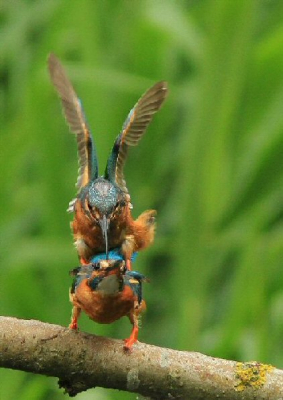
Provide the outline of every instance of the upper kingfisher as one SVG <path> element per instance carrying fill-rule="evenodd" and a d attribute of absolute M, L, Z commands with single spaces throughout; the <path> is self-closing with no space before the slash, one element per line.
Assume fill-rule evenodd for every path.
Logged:
<path fill-rule="evenodd" d="M 96 149 L 85 117 L 81 102 L 77 96 L 61 64 L 54 54 L 49 54 L 48 63 L 51 79 L 60 96 L 66 120 L 71 131 L 76 134 L 78 148 L 79 168 L 79 176 L 77 182 L 78 193 L 75 199 L 71 202 L 68 211 L 74 212 L 74 219 L 71 225 L 77 250 L 81 264 L 88 264 L 92 256 L 101 252 L 105 251 L 107 259 L 109 249 L 120 247 L 126 263 L 127 269 L 131 269 L 131 256 L 134 252 L 142 250 L 151 244 L 154 239 L 156 210 L 146 210 L 135 221 L 131 214 L 131 203 L 123 172 L 129 146 L 136 146 L 146 130 L 154 115 L 162 105 L 167 95 L 167 83 L 163 81 L 157 83 L 143 95 L 128 115 L 120 133 L 116 139 L 108 159 L 104 175 L 99 177 Z"/>
<path fill-rule="evenodd" d="M 139 328 L 138 324 L 139 318 L 139 314 L 147 307 L 142 296 L 142 282 L 147 282 L 148 280 L 145 276 L 136 271 L 130 271 L 126 268 L 125 263 L 119 249 L 114 249 L 109 251 L 109 258 L 107 261 L 105 253 L 94 256 L 89 264 L 81 266 L 71 271 L 71 275 L 75 276 L 73 284 L 70 290 L 70 300 L 73 304 L 72 319 L 69 327 L 72 329 L 78 329 L 78 319 L 82 310 L 93 320 L 99 323 L 106 324 L 114 322 L 124 316 L 128 316 L 133 326 L 131 334 L 129 338 L 125 339 L 124 350 L 130 350 L 133 344 L 137 341 Z M 135 258 L 136 253 L 134 253 L 131 259 Z"/>

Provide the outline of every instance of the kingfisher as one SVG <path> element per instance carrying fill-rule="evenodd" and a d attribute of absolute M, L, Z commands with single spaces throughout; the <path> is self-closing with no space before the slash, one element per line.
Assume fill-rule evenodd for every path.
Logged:
<path fill-rule="evenodd" d="M 107 161 L 106 168 L 103 176 L 99 176 L 96 148 L 80 101 L 60 62 L 54 54 L 50 54 L 48 60 L 49 73 L 52 81 L 60 97 L 66 120 L 70 129 L 76 136 L 78 149 L 79 167 L 79 174 L 76 185 L 78 190 L 76 198 L 70 202 L 68 211 L 74 212 L 74 218 L 71 224 L 75 244 L 81 264 L 88 264 L 94 255 L 105 252 L 107 258 L 110 249 L 120 247 L 125 260 L 127 269 L 131 271 L 131 258 L 132 254 L 149 246 L 154 241 L 156 210 L 146 210 L 134 221 L 131 212 L 132 207 L 131 200 L 124 176 L 124 167 L 129 147 L 136 146 L 146 130 L 156 112 L 160 109 L 167 95 L 167 83 L 163 81 L 157 83 L 144 94 L 129 113 L 120 132 L 115 141 Z"/>
<path fill-rule="evenodd" d="M 106 253 L 102 253 L 93 257 L 88 265 L 82 265 L 70 272 L 75 277 L 70 292 L 70 300 L 73 304 L 72 317 L 69 327 L 76 330 L 78 329 L 78 318 L 83 310 L 93 321 L 103 324 L 109 324 L 119 319 L 124 316 L 128 316 L 133 326 L 130 337 L 124 341 L 124 350 L 131 351 L 133 344 L 137 341 L 139 328 L 138 322 L 140 313 L 145 310 L 146 305 L 142 295 L 142 283 L 150 281 L 144 275 L 136 271 L 129 271 L 126 267 L 124 259 L 119 249 L 114 249 L 109 251 L 109 258 L 106 260 Z M 132 256 L 132 261 L 136 258 L 136 252 Z"/>

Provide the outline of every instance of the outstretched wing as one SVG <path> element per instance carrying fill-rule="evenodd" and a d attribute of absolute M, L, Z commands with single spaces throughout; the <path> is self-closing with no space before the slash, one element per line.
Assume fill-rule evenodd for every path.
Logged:
<path fill-rule="evenodd" d="M 78 177 L 76 185 L 79 190 L 91 181 L 98 177 L 98 167 L 96 151 L 92 137 L 86 121 L 81 102 L 77 96 L 60 62 L 54 54 L 50 54 L 48 60 L 48 66 L 51 79 L 61 99 L 65 117 L 70 129 L 76 136 L 78 149 L 79 167 Z"/>
<path fill-rule="evenodd" d="M 128 193 L 123 172 L 129 146 L 136 146 L 150 123 L 155 113 L 159 110 L 165 99 L 168 91 L 166 82 L 162 81 L 157 83 L 146 92 L 139 100 L 135 106 L 130 112 L 123 126 L 122 131 L 116 139 L 111 153 L 108 159 L 105 173 L 105 177 L 113 183 L 116 183 L 124 193 Z"/>

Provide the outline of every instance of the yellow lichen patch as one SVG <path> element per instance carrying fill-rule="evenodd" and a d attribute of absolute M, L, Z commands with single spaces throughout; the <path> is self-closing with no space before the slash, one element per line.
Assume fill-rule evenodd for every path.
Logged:
<path fill-rule="evenodd" d="M 238 362 L 236 365 L 236 378 L 235 391 L 242 391 L 250 387 L 254 389 L 258 389 L 262 387 L 266 382 L 266 376 L 267 372 L 271 372 L 274 368 L 273 366 L 256 362 L 248 362 L 244 363 Z"/>

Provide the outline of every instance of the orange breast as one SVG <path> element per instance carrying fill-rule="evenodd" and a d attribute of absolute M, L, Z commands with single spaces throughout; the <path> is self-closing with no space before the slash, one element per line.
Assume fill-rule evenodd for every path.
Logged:
<path fill-rule="evenodd" d="M 88 260 L 93 255 L 105 251 L 105 244 L 100 227 L 94 218 L 91 218 L 85 214 L 80 201 L 77 201 L 75 205 L 75 216 L 72 225 L 73 232 L 75 241 L 83 240 L 87 246 L 86 248 L 78 249 L 79 255 Z M 128 223 L 128 220 L 132 220 L 129 207 L 125 207 L 122 213 L 117 215 L 114 215 L 110 222 L 109 230 L 108 234 L 109 248 L 120 247 L 125 238 Z"/>
<path fill-rule="evenodd" d="M 114 322 L 124 316 L 129 315 L 134 308 L 134 304 L 137 299 L 133 292 L 129 286 L 125 286 L 123 291 L 111 296 L 104 296 L 98 291 L 92 291 L 87 284 L 85 279 L 78 287 L 72 299 L 74 305 L 81 308 L 90 318 L 99 323 L 106 324 Z"/>
<path fill-rule="evenodd" d="M 75 240 L 79 239 L 83 239 L 87 245 L 91 248 L 98 248 L 102 246 L 103 246 L 103 241 L 101 230 L 99 226 L 94 219 L 90 219 L 85 213 L 82 208 L 81 202 L 77 200 L 75 207 L 75 215 L 74 220 L 72 226 L 73 231 Z M 102 247 L 101 251 L 105 248 Z"/>

